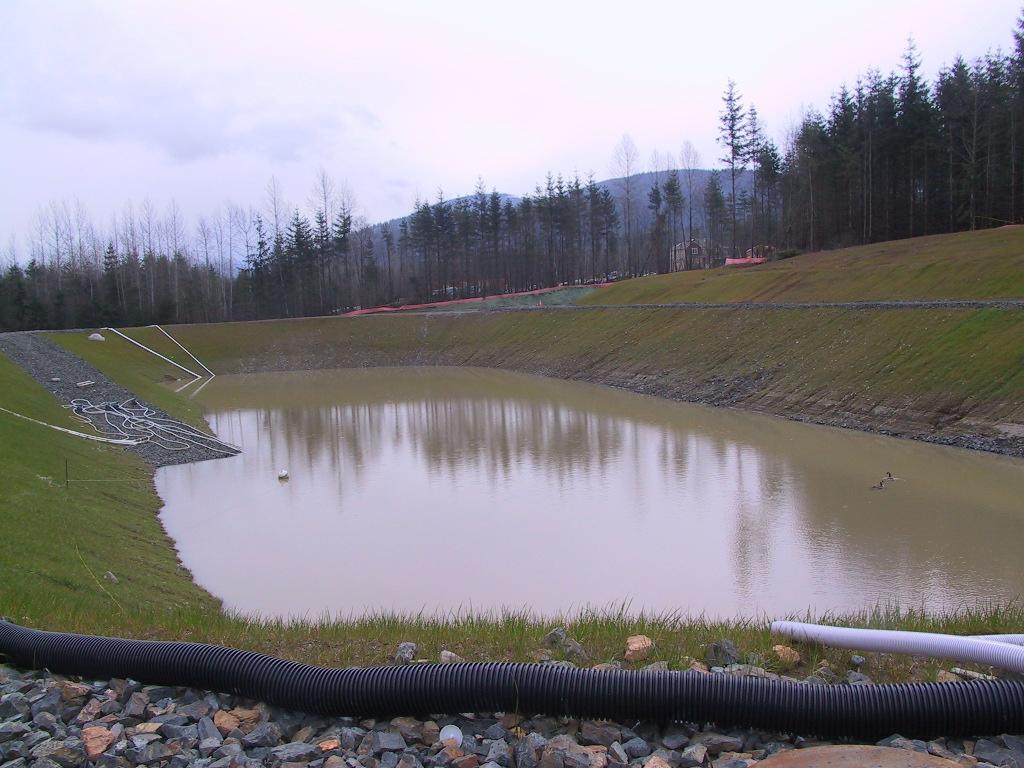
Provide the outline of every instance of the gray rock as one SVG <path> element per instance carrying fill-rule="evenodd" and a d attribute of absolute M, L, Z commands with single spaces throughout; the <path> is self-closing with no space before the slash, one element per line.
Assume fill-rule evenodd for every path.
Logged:
<path fill-rule="evenodd" d="M 586 720 L 581 724 L 580 737 L 581 743 L 588 745 L 601 745 L 609 748 L 613 743 L 618 742 L 621 736 L 621 728 L 616 724 L 609 722 L 602 722 L 590 720 Z"/>
<path fill-rule="evenodd" d="M 201 741 L 210 740 L 216 740 L 218 747 L 223 740 L 221 735 L 210 717 L 203 717 L 198 721 L 197 728 L 197 736 Z"/>
<path fill-rule="evenodd" d="M 138 750 L 134 755 L 129 757 L 133 762 L 143 765 L 160 762 L 169 758 L 176 754 L 168 745 L 161 741 L 154 741 L 141 750 Z"/>
<path fill-rule="evenodd" d="M 28 717 L 31 713 L 31 705 L 23 693 L 16 691 L 0 697 L 0 718 L 7 719 L 12 719 L 18 717 Z"/>
<path fill-rule="evenodd" d="M 142 719 L 145 715 L 146 708 L 149 704 L 149 700 L 145 693 L 139 692 L 132 693 L 122 713 L 122 717 Z"/>
<path fill-rule="evenodd" d="M 705 655 L 705 660 L 709 667 L 713 666 L 718 667 L 726 667 L 733 664 L 739 664 L 741 661 L 741 656 L 737 648 L 733 642 L 726 638 L 720 640 L 712 643 L 707 647 Z"/>
<path fill-rule="evenodd" d="M 695 768 L 702 765 L 708 753 L 708 748 L 703 744 L 692 744 L 683 750 L 680 761 L 680 768 Z"/>
<path fill-rule="evenodd" d="M 644 757 L 650 754 L 652 750 L 650 744 L 645 740 L 638 736 L 628 740 L 621 747 L 630 758 L 639 758 Z"/>
<path fill-rule="evenodd" d="M 276 723 L 270 722 L 264 722 L 258 724 L 250 733 L 245 735 L 242 740 L 242 744 L 247 750 L 259 747 L 272 747 L 278 745 L 282 737 L 282 732 L 280 728 Z"/>
<path fill-rule="evenodd" d="M 560 648 L 567 638 L 568 637 L 567 632 L 563 627 L 557 627 L 546 634 L 542 639 L 543 645 L 549 648 L 556 649 Z"/>
<path fill-rule="evenodd" d="M 399 756 L 397 752 L 386 752 L 381 755 L 379 761 L 378 768 L 397 768 L 399 760 Z"/>
<path fill-rule="evenodd" d="M 418 648 L 417 644 L 413 642 L 403 642 L 398 645 L 394 658 L 395 664 L 403 665 L 412 663 L 415 658 Z"/>
<path fill-rule="evenodd" d="M 61 691 L 55 687 L 50 689 L 40 698 L 35 701 L 31 704 L 31 714 L 34 717 L 41 713 L 56 714 L 59 710 L 62 702 L 61 695 Z"/>
<path fill-rule="evenodd" d="M 400 733 L 391 731 L 387 731 L 378 734 L 375 749 L 376 754 L 387 751 L 401 751 L 407 748 L 406 742 Z"/>
<path fill-rule="evenodd" d="M 511 768 L 513 761 L 512 753 L 507 742 L 502 738 L 491 743 L 486 755 L 486 761 L 489 763 L 495 763 L 503 768 Z"/>
<path fill-rule="evenodd" d="M 198 727 L 195 725 L 181 725 L 169 723 L 164 723 L 161 727 L 161 732 L 167 739 L 185 742 L 182 746 L 192 747 L 198 740 Z"/>
<path fill-rule="evenodd" d="M 865 656 L 855 654 L 850 657 L 850 662 L 852 666 L 858 669 L 865 665 L 867 662 Z"/>
<path fill-rule="evenodd" d="M 678 750 L 686 746 L 689 742 L 689 734 L 687 730 L 677 724 L 670 724 L 666 729 L 661 741 L 666 748 L 672 750 Z"/>
<path fill-rule="evenodd" d="M 0 724 L 0 744 L 1 744 L 28 734 L 31 730 L 27 725 L 15 722 L 5 722 Z"/>
<path fill-rule="evenodd" d="M 519 740 L 513 748 L 513 752 L 517 768 L 537 768 L 539 761 L 539 754 L 546 744 L 546 738 L 535 732 L 531 732 L 526 737 Z"/>
<path fill-rule="evenodd" d="M 608 754 L 610 760 L 617 763 L 626 764 L 629 762 L 629 756 L 618 741 L 614 741 L 609 747 Z"/>
<path fill-rule="evenodd" d="M 869 676 L 858 671 L 849 671 L 845 678 L 847 683 L 853 685 L 870 685 L 874 683 Z"/>
<path fill-rule="evenodd" d="M 905 749 L 923 753 L 928 753 L 928 749 L 927 745 L 924 741 L 918 740 L 908 739 L 898 734 L 894 734 L 878 742 L 877 746 Z"/>
<path fill-rule="evenodd" d="M 641 671 L 648 672 L 656 672 L 667 671 L 670 669 L 667 661 L 661 660 L 663 661 L 656 661 L 643 667 Z"/>
<path fill-rule="evenodd" d="M 1019 768 L 1011 750 L 1001 746 L 989 739 L 981 739 L 975 743 L 973 756 L 981 762 L 986 762 L 996 766 L 1005 766 L 1008 768 Z"/>
<path fill-rule="evenodd" d="M 723 752 L 737 752 L 741 750 L 743 745 L 743 739 L 733 735 L 726 735 L 711 731 L 700 733 L 691 738 L 691 745 L 702 745 L 710 755 L 716 756 Z M 684 757 L 686 753 L 684 750 Z"/>
<path fill-rule="evenodd" d="M 495 740 L 502 739 L 508 740 L 510 737 L 510 731 L 499 723 L 494 723 L 484 730 L 483 735 L 485 739 Z"/>
<path fill-rule="evenodd" d="M 287 762 L 304 761 L 308 761 L 320 755 L 320 751 L 317 745 L 303 742 L 293 742 L 271 748 L 271 753 L 276 759 Z"/>

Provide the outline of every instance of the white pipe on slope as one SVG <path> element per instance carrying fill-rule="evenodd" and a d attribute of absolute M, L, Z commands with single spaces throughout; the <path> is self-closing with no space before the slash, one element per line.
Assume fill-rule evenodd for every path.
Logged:
<path fill-rule="evenodd" d="M 919 632 L 847 628 L 788 621 L 776 621 L 771 624 L 771 631 L 801 641 L 818 643 L 841 648 L 877 652 L 886 652 L 947 659 L 986 665 L 1018 673 L 1024 673 L 1024 648 L 1004 642 L 988 639 Z"/>

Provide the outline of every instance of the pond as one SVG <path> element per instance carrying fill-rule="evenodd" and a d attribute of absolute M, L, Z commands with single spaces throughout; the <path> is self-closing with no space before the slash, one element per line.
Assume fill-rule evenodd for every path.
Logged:
<path fill-rule="evenodd" d="M 197 582 L 223 600 L 229 610 L 266 617 L 313 618 L 380 612 L 483 612 L 523 608 L 544 615 L 626 606 L 628 610 L 726 617 L 860 610 L 880 603 L 939 610 L 1017 598 L 1024 580 L 1024 461 L 657 399 L 602 387 L 485 369 L 449 368 L 385 368 L 218 376 L 198 396 L 217 435 L 244 450 L 238 457 L 159 469 L 156 486 L 165 504 L 160 518 Z M 873 490 L 887 471 L 897 479 Z"/>

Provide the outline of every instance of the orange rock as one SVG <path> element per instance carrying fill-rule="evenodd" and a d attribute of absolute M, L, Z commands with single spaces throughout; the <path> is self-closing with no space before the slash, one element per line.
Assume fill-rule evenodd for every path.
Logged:
<path fill-rule="evenodd" d="M 90 722 L 99 718 L 103 703 L 98 699 L 90 699 L 75 718 L 75 722 L 82 724 Z"/>
<path fill-rule="evenodd" d="M 261 713 L 256 709 L 235 708 L 237 709 L 230 710 L 230 714 L 237 718 L 238 722 L 238 727 L 242 732 L 247 734 L 253 730 L 259 723 Z"/>
<path fill-rule="evenodd" d="M 62 701 L 69 702 L 83 698 L 88 695 L 92 690 L 90 686 L 79 683 L 65 681 L 60 684 Z"/>
<path fill-rule="evenodd" d="M 773 652 L 783 668 L 789 669 L 794 667 L 801 663 L 801 656 L 796 650 L 790 647 L 781 644 L 773 646 Z"/>
<path fill-rule="evenodd" d="M 333 751 L 340 748 L 340 740 L 332 738 L 322 741 L 318 744 L 318 748 L 323 752 Z"/>
<path fill-rule="evenodd" d="M 220 733 L 225 736 L 229 733 L 239 728 L 240 722 L 238 718 L 232 714 L 224 710 L 217 710 L 214 715 L 214 723 Z"/>
<path fill-rule="evenodd" d="M 653 640 L 645 635 L 635 635 L 627 638 L 626 643 L 625 660 L 630 662 L 641 661 L 647 658 L 654 646 Z"/>
<path fill-rule="evenodd" d="M 469 754 L 461 757 L 457 758 L 450 763 L 455 768 L 478 768 L 480 765 L 480 761 L 477 755 L 473 754 Z"/>
<path fill-rule="evenodd" d="M 146 723 L 141 723 L 131 729 L 136 734 L 148 734 L 157 733 L 160 729 L 163 723 L 153 722 L 144 722 Z"/>
<path fill-rule="evenodd" d="M 91 760 L 95 760 L 109 748 L 114 741 L 114 736 L 110 730 L 102 727 L 90 727 L 82 729 L 80 737 L 84 745 L 87 757 Z"/>
<path fill-rule="evenodd" d="M 670 764 L 658 755 L 651 755 L 644 764 L 644 768 L 671 768 Z"/>

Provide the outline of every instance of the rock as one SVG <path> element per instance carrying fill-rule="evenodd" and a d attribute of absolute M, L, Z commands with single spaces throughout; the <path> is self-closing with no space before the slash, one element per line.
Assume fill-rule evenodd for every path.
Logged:
<path fill-rule="evenodd" d="M 852 666 L 858 669 L 866 664 L 867 662 L 866 658 L 861 655 L 855 654 L 850 657 L 850 662 Z"/>
<path fill-rule="evenodd" d="M 282 732 L 280 728 L 276 723 L 270 722 L 264 722 L 257 725 L 247 734 L 242 738 L 242 744 L 248 749 L 259 747 L 272 747 L 278 745 L 282 737 Z"/>
<path fill-rule="evenodd" d="M 940 669 L 936 675 L 936 682 L 941 683 L 953 683 L 962 682 L 962 679 L 953 673 L 943 669 Z"/>
<path fill-rule="evenodd" d="M 733 642 L 726 638 L 720 640 L 712 643 L 706 649 L 705 660 L 709 666 L 725 667 L 732 664 L 739 664 L 741 661 L 741 657 L 737 648 Z"/>
<path fill-rule="evenodd" d="M 643 768 L 674 768 L 665 759 L 655 754 L 648 758 L 643 764 Z"/>
<path fill-rule="evenodd" d="M 445 664 L 456 663 L 462 663 L 465 661 L 462 657 L 455 653 L 447 650 L 442 650 L 440 653 L 440 662 Z"/>
<path fill-rule="evenodd" d="M 422 730 L 422 736 L 421 736 L 423 743 L 429 746 L 437 742 L 439 737 L 440 729 L 439 725 L 435 721 L 431 720 L 424 722 Z"/>
<path fill-rule="evenodd" d="M 634 635 L 627 638 L 624 659 L 629 662 L 635 662 L 645 660 L 654 648 L 654 644 L 652 639 L 645 635 Z"/>
<path fill-rule="evenodd" d="M 420 742 L 423 738 L 423 722 L 411 717 L 397 717 L 390 721 L 391 727 L 399 733 L 408 742 Z"/>
<path fill-rule="evenodd" d="M 629 756 L 618 741 L 614 741 L 609 747 L 608 754 L 611 759 L 618 763 L 625 764 L 629 762 Z"/>
<path fill-rule="evenodd" d="M 691 740 L 691 745 L 703 745 L 708 753 L 713 756 L 717 756 L 723 752 L 736 752 L 742 749 L 743 745 L 743 740 L 736 736 L 726 735 L 711 731 L 707 731 L 696 735 Z"/>
<path fill-rule="evenodd" d="M 386 751 L 401 751 L 407 748 L 406 742 L 401 733 L 393 731 L 378 733 L 375 751 L 378 753 Z"/>
<path fill-rule="evenodd" d="M 622 747 L 626 754 L 631 758 L 637 758 L 644 757 L 650 754 L 652 750 L 649 743 L 638 736 L 623 743 Z"/>
<path fill-rule="evenodd" d="M 847 674 L 845 679 L 848 684 L 855 685 L 869 685 L 873 684 L 872 678 L 858 671 L 849 671 Z"/>
<path fill-rule="evenodd" d="M 240 727 L 240 721 L 236 716 L 224 710 L 218 710 L 214 715 L 213 722 L 218 731 L 225 736 Z"/>
<path fill-rule="evenodd" d="M 504 739 L 493 741 L 488 751 L 485 759 L 487 763 L 493 763 L 504 768 L 512 768 L 513 762 L 511 749 Z"/>
<path fill-rule="evenodd" d="M 0 724 L 0 744 L 17 739 L 31 732 L 31 728 L 25 724 L 14 722 L 5 722 Z"/>
<path fill-rule="evenodd" d="M 546 634 L 542 639 L 542 644 L 549 648 L 555 649 L 560 648 L 568 636 L 567 631 L 562 627 L 557 627 Z"/>
<path fill-rule="evenodd" d="M 618 742 L 621 736 L 621 728 L 617 725 L 613 723 L 588 720 L 582 723 L 580 731 L 580 739 L 583 744 L 588 745 L 601 745 L 609 748 L 613 743 Z"/>
<path fill-rule="evenodd" d="M 111 583 L 115 585 L 119 583 L 119 579 L 109 570 L 104 573 L 104 578 L 111 582 Z"/>
<path fill-rule="evenodd" d="M 59 687 L 61 694 L 61 700 L 65 703 L 80 701 L 92 692 L 92 687 L 81 683 L 76 683 L 68 681 L 64 681 Z"/>
<path fill-rule="evenodd" d="M 928 749 L 927 745 L 924 741 L 908 739 L 898 734 L 895 734 L 877 742 L 877 746 L 904 749 L 923 753 L 927 753 Z"/>
<path fill-rule="evenodd" d="M 657 661 L 643 667 L 642 671 L 647 672 L 660 672 L 669 671 L 669 666 L 667 661 Z"/>
<path fill-rule="evenodd" d="M 973 755 L 977 760 L 997 766 L 1007 766 L 1007 768 L 1017 768 L 1017 764 L 1011 751 L 988 739 L 980 739 L 975 743 Z"/>
<path fill-rule="evenodd" d="M 598 671 L 604 671 L 617 670 L 622 668 L 621 662 L 617 661 L 613 661 L 611 662 L 606 662 L 597 664 L 592 667 L 593 670 Z"/>
<path fill-rule="evenodd" d="M 160 741 L 154 741 L 146 746 L 145 748 L 136 753 L 134 760 L 137 764 L 146 765 L 159 762 L 167 759 L 177 754 L 177 750 L 170 745 Z"/>
<path fill-rule="evenodd" d="M 320 748 L 316 745 L 303 742 L 291 742 L 286 744 L 274 747 L 269 751 L 277 760 L 293 762 L 300 761 L 308 761 L 320 756 L 321 752 Z"/>
<path fill-rule="evenodd" d="M 122 716 L 128 718 L 135 718 L 139 719 L 144 717 L 146 709 L 149 703 L 149 699 L 147 695 L 141 692 L 136 692 L 131 694 L 127 704 L 122 712 Z"/>
<path fill-rule="evenodd" d="M 703 764 L 708 752 L 708 748 L 703 744 L 692 744 L 683 750 L 680 761 L 680 768 L 695 768 Z"/>
<path fill-rule="evenodd" d="M 82 729 L 80 736 L 83 743 L 86 755 L 90 760 L 94 760 L 101 754 L 105 752 L 115 742 L 115 736 L 111 731 L 104 727 L 90 727 Z"/>
<path fill-rule="evenodd" d="M 542 639 L 543 645 L 548 648 L 560 650 L 568 659 L 579 662 L 587 660 L 587 655 L 582 645 L 577 641 L 569 636 L 563 627 L 557 627 L 545 635 Z M 550 660 L 551 657 L 549 653 L 545 659 L 537 658 L 538 661 Z"/>
<path fill-rule="evenodd" d="M 584 662 L 589 658 L 583 646 L 579 642 L 572 638 L 567 638 L 562 646 L 562 650 L 568 659 L 579 662 Z"/>
<path fill-rule="evenodd" d="M 689 734 L 686 729 L 677 724 L 670 724 L 666 729 L 661 739 L 662 743 L 667 749 L 674 750 L 678 750 L 685 746 L 689 743 Z"/>
<path fill-rule="evenodd" d="M 398 645 L 394 658 L 394 663 L 400 665 L 411 664 L 415 658 L 418 648 L 417 644 L 413 642 L 403 642 Z"/>
<path fill-rule="evenodd" d="M 788 646 L 779 644 L 772 647 L 772 650 L 782 669 L 787 670 L 794 668 L 801 663 L 801 656 L 796 650 Z"/>

